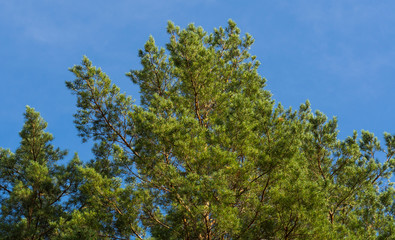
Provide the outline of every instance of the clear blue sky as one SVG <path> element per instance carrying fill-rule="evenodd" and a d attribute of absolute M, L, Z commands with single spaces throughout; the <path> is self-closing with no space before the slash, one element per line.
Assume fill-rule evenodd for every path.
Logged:
<path fill-rule="evenodd" d="M 130 69 L 140 69 L 137 53 L 151 34 L 161 46 L 167 42 L 166 25 L 168 19 L 183 27 L 192 22 L 210 32 L 214 27 L 226 26 L 228 19 L 233 19 L 242 31 L 252 34 L 256 41 L 251 51 L 261 61 L 260 74 L 267 78 L 267 89 L 272 92 L 277 102 L 296 108 L 308 98 L 312 104 L 313 109 L 319 109 L 328 115 L 338 117 L 341 138 L 351 134 L 353 130 L 370 130 L 381 137 L 384 131 L 395 133 L 395 1 L 352 0 L 332 1 L 311 0 L 285 1 L 266 0 L 246 1 L 224 0 L 194 0 L 142 1 L 124 0 L 111 1 L 39 0 L 0 1 L 0 70 L 1 74 L 0 101 L 0 146 L 14 150 L 20 142 L 18 134 L 23 124 L 23 113 L 27 104 L 38 110 L 49 124 L 48 130 L 54 134 L 56 146 L 78 152 L 83 160 L 90 158 L 90 146 L 82 144 L 72 123 L 76 100 L 66 88 L 64 82 L 74 78 L 67 68 L 80 63 L 82 56 L 87 55 L 96 66 L 100 66 L 121 89 L 138 99 L 138 90 L 125 75 Z"/>

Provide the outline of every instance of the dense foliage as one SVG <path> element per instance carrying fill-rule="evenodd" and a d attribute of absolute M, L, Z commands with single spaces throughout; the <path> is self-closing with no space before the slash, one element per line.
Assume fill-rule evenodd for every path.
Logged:
<path fill-rule="evenodd" d="M 0 236 L 7 239 L 395 239 L 395 193 L 390 179 L 394 171 L 395 136 L 385 133 L 383 146 L 373 134 L 365 131 L 342 140 L 337 139 L 337 120 L 329 119 L 321 112 L 312 112 L 309 102 L 302 104 L 298 110 L 286 109 L 276 104 L 265 87 L 265 80 L 257 72 L 259 62 L 248 52 L 254 40 L 249 34 L 242 37 L 234 22 L 229 21 L 228 27 L 216 29 L 210 34 L 192 24 L 183 30 L 169 22 L 167 30 L 171 38 L 165 49 L 157 47 L 151 36 L 139 54 L 143 69 L 130 71 L 127 75 L 140 87 L 141 105 L 136 105 L 133 100 L 112 83 L 108 76 L 84 57 L 82 64 L 70 69 L 76 77 L 74 81 L 67 82 L 67 87 L 76 95 L 78 111 L 75 115 L 75 124 L 83 140 L 93 140 L 95 159 L 82 163 L 76 155 L 67 166 L 55 164 L 67 154 L 51 145 L 52 136 L 44 131 L 47 123 L 31 108 L 27 108 L 25 115 L 26 122 L 21 132 L 21 144 L 15 153 L 0 149 L 0 189 L 1 193 Z"/>

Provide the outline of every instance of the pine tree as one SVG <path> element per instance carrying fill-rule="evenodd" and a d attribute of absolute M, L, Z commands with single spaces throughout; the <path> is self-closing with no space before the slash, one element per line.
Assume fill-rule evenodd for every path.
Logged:
<path fill-rule="evenodd" d="M 76 155 L 67 166 L 56 165 L 56 162 L 64 157 L 67 152 L 55 147 L 50 143 L 53 139 L 52 135 L 44 131 L 47 126 L 47 124 L 33 108 L 27 107 L 25 115 L 25 123 L 20 134 L 21 142 L 19 147 L 14 154 L 10 150 L 0 149 L 0 188 L 1 192 L 0 199 L 1 203 L 0 222 L 0 233 L 1 239 L 49 239 L 53 236 L 55 228 L 59 221 L 63 217 L 67 217 L 67 212 L 71 210 L 72 206 L 68 203 L 67 199 L 70 194 L 77 191 L 78 181 L 76 172 L 77 166 L 81 164 Z"/>
<path fill-rule="evenodd" d="M 75 122 L 83 140 L 92 139 L 107 146 L 113 157 L 109 164 L 119 169 L 119 174 L 114 174 L 130 192 L 129 200 L 133 199 L 135 211 L 130 219 L 122 220 L 130 205 L 117 200 L 114 205 L 107 204 L 108 210 L 114 212 L 113 219 L 122 219 L 113 229 L 119 229 L 119 236 L 132 235 L 141 240 L 146 232 L 155 239 L 385 239 L 394 237 L 394 189 L 388 182 L 394 168 L 395 137 L 389 134 L 385 135 L 387 149 L 382 148 L 377 139 L 371 133 L 363 131 L 359 140 L 356 134 L 341 142 L 337 137 L 337 122 L 335 118 L 330 120 L 322 113 L 311 111 L 309 102 L 302 104 L 299 110 L 286 109 L 272 100 L 270 92 L 264 90 L 265 80 L 258 73 L 259 62 L 248 52 L 254 40 L 250 35 L 240 36 L 240 31 L 234 22 L 229 21 L 228 27 L 216 29 L 210 34 L 192 24 L 183 30 L 169 22 L 167 30 L 171 38 L 165 49 L 157 47 L 151 36 L 139 54 L 143 69 L 130 71 L 127 75 L 140 87 L 141 105 L 137 105 L 117 87 L 111 81 L 108 76 L 84 57 L 82 64 L 71 68 L 77 79 L 66 84 L 77 96 L 79 109 L 75 117 Z M 385 152 L 385 161 L 376 159 L 375 152 Z"/>

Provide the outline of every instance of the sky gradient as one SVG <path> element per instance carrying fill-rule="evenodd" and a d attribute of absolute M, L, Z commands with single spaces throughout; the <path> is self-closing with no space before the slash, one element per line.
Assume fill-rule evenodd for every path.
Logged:
<path fill-rule="evenodd" d="M 340 1 L 303 0 L 289 1 L 260 0 L 244 2 L 229 0 L 212 0 L 128 1 L 124 0 L 112 1 L 39 0 L 33 1 L 0 1 L 0 69 L 2 74 L 0 92 L 0 147 L 16 150 L 20 140 L 18 134 L 23 124 L 23 115 L 26 105 L 36 108 L 49 124 L 48 129 L 55 137 L 54 144 L 73 153 L 78 152 L 82 160 L 87 161 L 91 156 L 89 144 L 82 144 L 73 123 L 73 115 L 76 111 L 76 99 L 66 88 L 64 82 L 75 79 L 67 68 L 80 63 L 83 55 L 87 55 L 94 65 L 101 67 L 122 90 L 137 100 L 139 90 L 124 74 L 131 69 L 140 69 L 138 51 L 151 34 L 160 47 L 168 41 L 166 26 L 168 19 L 182 27 L 194 22 L 210 33 L 214 27 L 227 26 L 227 19 L 233 19 L 244 34 L 248 32 L 256 39 L 251 51 L 261 63 L 259 73 L 267 79 L 266 89 L 272 92 L 274 99 L 287 107 L 297 108 L 309 98 L 313 109 L 318 109 L 330 117 L 337 116 L 340 130 L 339 137 L 343 139 L 355 130 L 365 129 L 373 132 L 382 139 L 383 132 L 395 133 L 395 13 L 395 1 L 344 0 Z"/>

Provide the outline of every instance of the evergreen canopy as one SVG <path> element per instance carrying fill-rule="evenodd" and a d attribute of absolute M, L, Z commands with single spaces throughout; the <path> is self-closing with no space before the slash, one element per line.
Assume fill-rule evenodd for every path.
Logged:
<path fill-rule="evenodd" d="M 320 111 L 312 112 L 308 101 L 297 110 L 285 109 L 274 102 L 269 91 L 264 90 L 266 80 L 258 74 L 259 61 L 248 52 L 254 41 L 250 35 L 241 36 L 235 22 L 229 21 L 227 27 L 215 29 L 210 34 L 192 24 L 183 30 L 169 22 L 167 28 L 170 38 L 166 48 L 158 48 L 151 36 L 139 53 L 142 69 L 130 71 L 127 76 L 140 87 L 141 105 L 137 104 L 119 89 L 101 69 L 94 67 L 86 56 L 81 64 L 70 69 L 76 79 L 65 84 L 76 95 L 78 111 L 75 115 L 75 124 L 83 141 L 94 140 L 94 160 L 82 163 L 76 154 L 66 166 L 55 164 L 67 154 L 51 145 L 52 135 L 45 132 L 46 124 L 34 109 L 26 107 L 25 124 L 20 134 L 22 140 L 16 153 L 0 148 L 0 237 L 6 239 L 395 239 L 395 193 L 390 179 L 394 171 L 395 135 L 384 133 L 384 145 L 370 132 L 362 131 L 359 138 L 356 132 L 344 140 L 338 140 L 337 118 L 329 119 Z"/>

